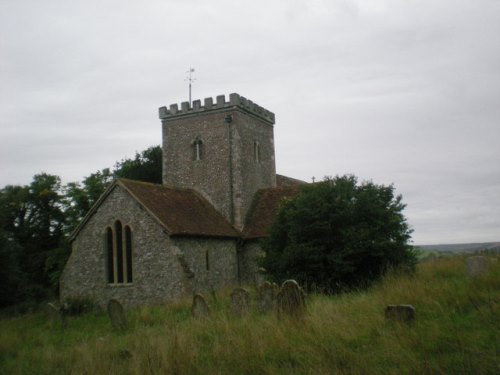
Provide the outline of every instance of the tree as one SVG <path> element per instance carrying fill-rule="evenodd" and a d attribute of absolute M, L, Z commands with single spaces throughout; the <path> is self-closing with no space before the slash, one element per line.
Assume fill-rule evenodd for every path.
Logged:
<path fill-rule="evenodd" d="M 84 178 L 83 183 L 75 182 L 68 183 L 65 188 L 65 205 L 66 223 L 67 225 L 65 229 L 67 234 L 71 233 L 93 205 L 99 198 L 113 180 L 113 176 L 108 167 L 100 171 L 98 171 Z"/>
<path fill-rule="evenodd" d="M 19 286 L 25 295 L 36 299 L 44 297 L 52 285 L 49 276 L 46 271 L 46 262 L 50 255 L 52 250 L 58 248 L 63 241 L 64 236 L 63 229 L 65 221 L 61 183 L 59 176 L 42 173 L 34 176 L 30 186 L 7 186 L 0 190 L 0 229 L 3 233 L 1 237 L 2 242 L 1 247 L 7 262 L 11 264 L 7 278 L 11 280 L 20 280 L 16 275 L 22 275 L 22 280 Z"/>
<path fill-rule="evenodd" d="M 322 182 L 305 186 L 299 195 L 285 202 L 280 209 L 276 221 L 271 230 L 270 237 L 264 241 L 263 246 L 266 254 L 262 261 L 262 265 L 277 282 L 292 277 L 310 289 L 314 288 L 330 292 L 366 286 L 383 275 L 386 270 L 396 267 L 414 268 L 416 259 L 413 249 L 408 243 L 411 231 L 402 212 L 405 206 L 402 202 L 401 196 L 394 196 L 394 186 L 375 185 L 371 181 L 358 184 L 356 176 L 349 176 L 326 178 Z"/>
<path fill-rule="evenodd" d="M 23 288 L 22 287 L 24 278 L 20 268 L 20 262 L 21 248 L 12 237 L 10 234 L 0 229 L 0 283 L 2 286 L 0 289 L 0 308 L 19 302 L 24 298 Z"/>
<path fill-rule="evenodd" d="M 114 172 L 115 177 L 127 178 L 129 179 L 162 184 L 162 151 L 160 146 L 153 146 L 141 152 L 141 154 L 137 153 L 136 154 L 134 159 L 125 159 L 119 162 L 115 166 Z"/>

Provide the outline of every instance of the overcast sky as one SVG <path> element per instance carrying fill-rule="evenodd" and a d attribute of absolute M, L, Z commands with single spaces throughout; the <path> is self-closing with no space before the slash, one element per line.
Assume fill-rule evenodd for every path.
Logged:
<path fill-rule="evenodd" d="M 393 184 L 407 206 L 405 213 L 414 231 L 413 242 L 419 244 L 500 241 L 500 0 L 263 0 L 241 1 L 219 0 L 134 0 L 0 0 L 0 186 L 29 183 L 33 175 L 42 171 L 61 176 L 64 182 L 79 181 L 86 176 L 162 141 L 158 107 L 187 100 L 186 70 L 196 68 L 193 99 L 237 92 L 276 114 L 275 136 L 277 173 L 309 181 L 314 177 L 349 173 L 380 184 Z"/>

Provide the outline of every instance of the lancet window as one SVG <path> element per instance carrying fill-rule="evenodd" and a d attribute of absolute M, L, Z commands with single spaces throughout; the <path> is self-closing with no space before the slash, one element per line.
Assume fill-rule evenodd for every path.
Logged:
<path fill-rule="evenodd" d="M 117 220 L 114 225 L 106 228 L 106 240 L 107 280 L 109 284 L 129 284 L 133 281 L 132 258 L 132 233 L 131 228 L 127 225 L 123 226 L 121 222 Z"/>

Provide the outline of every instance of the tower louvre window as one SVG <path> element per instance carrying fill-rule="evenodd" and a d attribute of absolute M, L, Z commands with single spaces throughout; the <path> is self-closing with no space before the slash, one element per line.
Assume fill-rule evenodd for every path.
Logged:
<path fill-rule="evenodd" d="M 132 233 L 131 229 L 127 224 L 124 228 L 121 222 L 117 220 L 112 227 L 106 227 L 106 260 L 107 282 L 116 285 L 132 283 L 133 278 L 132 257 Z"/>

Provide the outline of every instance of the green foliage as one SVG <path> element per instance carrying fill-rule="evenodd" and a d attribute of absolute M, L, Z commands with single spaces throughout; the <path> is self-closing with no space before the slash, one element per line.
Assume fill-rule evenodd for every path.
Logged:
<path fill-rule="evenodd" d="M 153 146 L 138 154 L 137 152 L 134 159 L 125 159 L 119 162 L 115 165 L 114 174 L 117 177 L 125 178 L 147 182 L 156 183 L 162 183 L 162 150 L 160 146 Z"/>
<path fill-rule="evenodd" d="M 371 181 L 358 184 L 355 176 L 343 176 L 344 177 L 327 178 L 322 182 L 305 186 L 298 196 L 284 203 L 280 209 L 277 220 L 272 228 L 270 237 L 263 243 L 266 255 L 261 264 L 276 281 L 292 278 L 309 288 L 330 292 L 366 286 L 381 276 L 389 269 L 402 266 L 413 269 L 417 259 L 409 243 L 411 231 L 402 213 L 404 206 L 400 196 L 394 196 L 394 186 L 375 185 Z"/>
<path fill-rule="evenodd" d="M 136 155 L 134 159 L 125 159 L 117 163 L 112 171 L 108 168 L 95 172 L 84 178 L 82 182 L 72 182 L 63 187 L 58 176 L 42 173 L 35 175 L 30 185 L 20 186 L 7 185 L 0 190 L 0 273 L 0 282 L 2 286 L 0 293 L 0 308 L 12 304 L 28 301 L 32 303 L 50 297 L 57 292 L 59 279 L 71 251 L 65 238 L 72 232 L 114 179 L 118 177 L 161 183 L 162 175 L 162 152 L 160 146 L 154 146 Z"/>
<path fill-rule="evenodd" d="M 0 229 L 0 285 L 2 286 L 0 289 L 0 308 L 22 301 L 22 285 L 23 275 L 20 268 L 20 258 L 22 249 L 10 235 Z"/>
<path fill-rule="evenodd" d="M 113 179 L 113 175 L 110 170 L 107 168 L 100 171 L 98 171 L 84 178 L 83 183 L 73 182 L 66 185 L 65 192 L 65 198 L 67 223 L 66 230 L 67 233 L 71 233 L 97 200 L 102 195 Z"/>
<path fill-rule="evenodd" d="M 34 176 L 29 186 L 7 186 L 0 190 L 0 229 L 4 234 L 2 247 L 9 253 L 8 260 L 11 265 L 6 269 L 10 276 L 6 277 L 12 280 L 19 280 L 14 284 L 10 283 L 6 293 L 15 295 L 19 297 L 34 299 L 44 298 L 52 283 L 45 270 L 46 262 L 52 249 L 56 248 L 63 238 L 63 230 L 65 219 L 61 182 L 58 176 L 42 173 Z"/>

